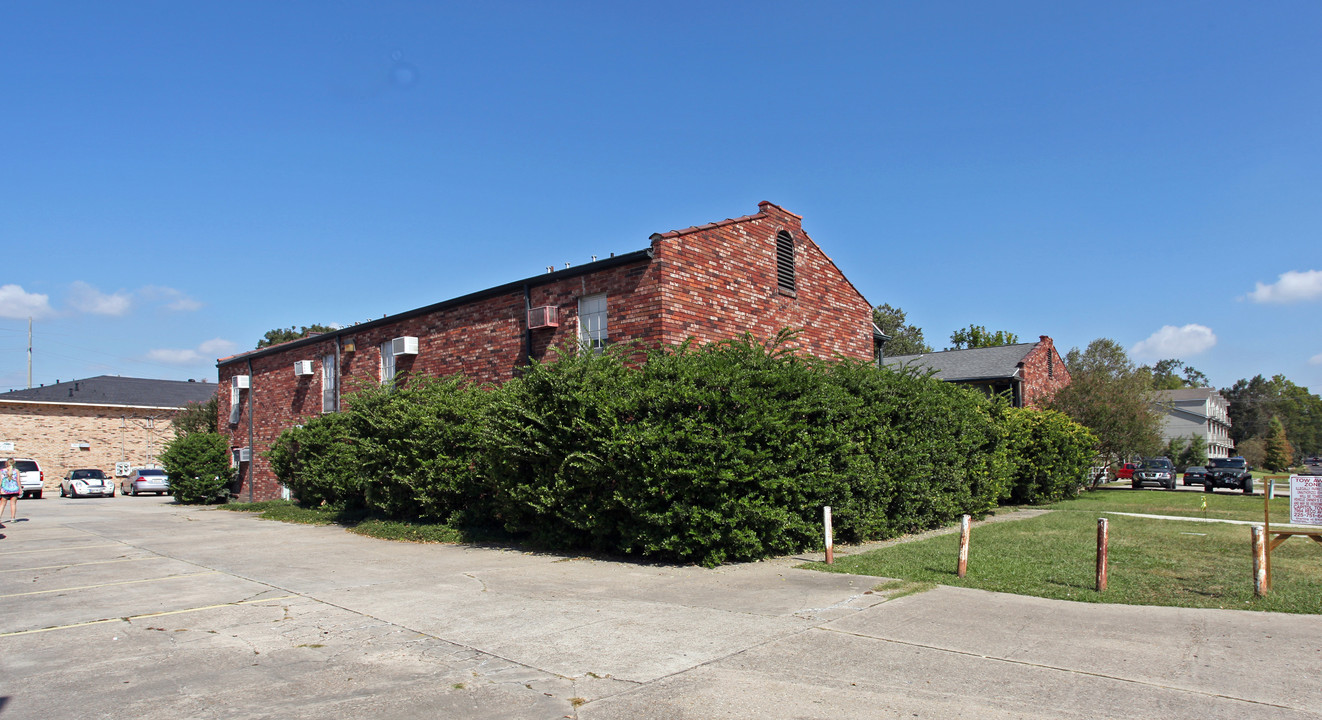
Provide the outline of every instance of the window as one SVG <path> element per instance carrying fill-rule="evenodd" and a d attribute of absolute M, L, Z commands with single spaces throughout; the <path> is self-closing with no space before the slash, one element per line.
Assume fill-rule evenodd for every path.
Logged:
<path fill-rule="evenodd" d="M 1048 378 L 1054 378 L 1054 364 L 1055 353 L 1049 350 L 1048 355 Z"/>
<path fill-rule="evenodd" d="M 380 344 L 380 380 L 383 385 L 393 382 L 396 374 L 396 362 L 391 339 Z"/>
<path fill-rule="evenodd" d="M 335 412 L 337 408 L 337 377 L 336 356 L 333 352 L 322 356 L 323 413 Z"/>
<path fill-rule="evenodd" d="M 581 345 L 596 352 L 600 352 L 607 342 L 607 305 L 605 293 L 580 298 L 578 311 L 579 339 Z"/>
<path fill-rule="evenodd" d="M 236 425 L 239 423 L 241 408 L 241 398 L 239 389 L 231 387 L 230 394 L 230 410 L 229 425 Z"/>
<path fill-rule="evenodd" d="M 776 262 L 778 286 L 780 290 L 792 293 L 796 290 L 795 273 L 794 239 L 787 231 L 780 231 L 776 238 Z"/>

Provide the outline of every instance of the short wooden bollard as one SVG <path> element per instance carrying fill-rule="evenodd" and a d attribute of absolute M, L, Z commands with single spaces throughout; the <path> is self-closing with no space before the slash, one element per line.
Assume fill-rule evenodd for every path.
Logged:
<path fill-rule="evenodd" d="M 1109 531 L 1108 519 L 1103 518 L 1098 520 L 1096 566 L 1096 591 L 1101 592 L 1106 591 L 1107 587 Z"/>
<path fill-rule="evenodd" d="M 1263 528 L 1255 525 L 1251 527 L 1251 546 L 1254 581 L 1254 595 L 1258 597 L 1266 596 L 1268 588 L 1266 561 L 1266 552 Z"/>
<path fill-rule="evenodd" d="M 966 574 L 969 550 L 970 530 L 971 517 L 968 515 L 963 515 L 961 521 L 961 529 L 957 571 L 958 578 L 964 578 Z"/>
<path fill-rule="evenodd" d="M 830 506 L 824 506 L 824 513 L 825 551 L 825 560 L 826 564 L 833 564 L 833 541 L 832 518 Z"/>

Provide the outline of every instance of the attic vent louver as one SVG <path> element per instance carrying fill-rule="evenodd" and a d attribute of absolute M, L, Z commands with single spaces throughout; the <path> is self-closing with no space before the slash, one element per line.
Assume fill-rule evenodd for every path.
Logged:
<path fill-rule="evenodd" d="M 782 290 L 794 292 L 796 288 L 795 281 L 794 240 L 788 232 L 782 231 L 777 234 L 776 241 L 776 259 L 778 287 Z"/>

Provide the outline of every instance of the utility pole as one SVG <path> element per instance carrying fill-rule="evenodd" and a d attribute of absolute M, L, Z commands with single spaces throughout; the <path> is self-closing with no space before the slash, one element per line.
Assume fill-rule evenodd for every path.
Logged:
<path fill-rule="evenodd" d="M 29 320 L 28 338 L 27 359 L 27 388 L 31 390 L 32 384 L 32 318 L 30 315 Z"/>

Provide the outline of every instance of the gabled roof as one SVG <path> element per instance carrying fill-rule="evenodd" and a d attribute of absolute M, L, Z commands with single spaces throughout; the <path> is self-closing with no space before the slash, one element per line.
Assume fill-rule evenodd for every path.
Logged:
<path fill-rule="evenodd" d="M 205 402 L 215 394 L 217 386 L 213 383 L 135 378 L 102 375 L 90 378 L 58 383 L 47 386 L 0 393 L 0 402 L 27 402 L 172 408 L 181 408 L 191 402 Z"/>
<path fill-rule="evenodd" d="M 1025 358 L 1039 343 L 1022 343 L 995 347 L 954 350 L 912 355 L 904 355 L 884 358 L 884 365 L 891 367 L 914 367 L 936 370 L 935 377 L 946 382 L 982 380 L 1007 379 L 1017 377 L 1021 363 Z"/>

